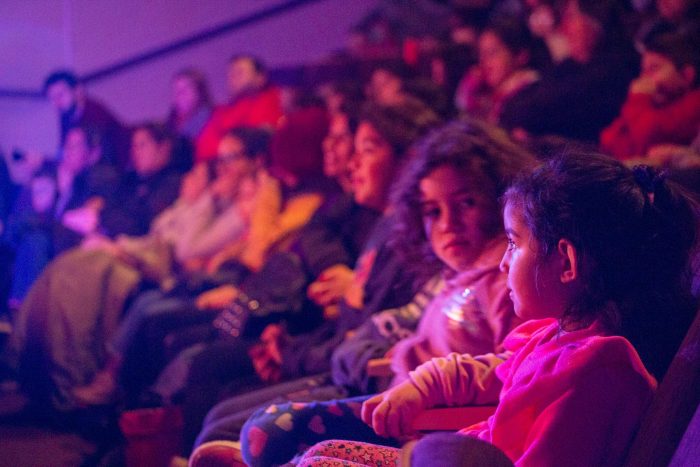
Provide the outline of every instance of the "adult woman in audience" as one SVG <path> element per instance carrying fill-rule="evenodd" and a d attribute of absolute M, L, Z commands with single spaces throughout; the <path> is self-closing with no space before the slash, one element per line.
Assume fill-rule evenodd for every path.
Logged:
<path fill-rule="evenodd" d="M 174 137 L 163 124 L 147 122 L 135 127 L 132 134 L 131 163 L 132 170 L 114 187 L 109 187 L 109 181 L 101 174 L 93 184 L 116 190 L 109 196 L 99 197 L 91 196 L 77 208 L 65 213 L 62 223 L 84 237 L 83 247 L 88 248 L 101 244 L 102 240 L 115 237 L 119 234 L 138 235 L 146 234 L 154 218 L 174 202 L 178 195 L 182 169 L 173 164 Z"/>
<path fill-rule="evenodd" d="M 544 73 L 539 81 L 523 89 L 503 105 L 500 123 L 522 139 L 532 136 L 557 135 L 568 138 L 590 142 L 596 142 L 600 132 L 618 113 L 626 94 L 629 83 L 637 73 L 639 65 L 637 57 L 625 33 L 623 2 L 615 0 L 566 0 L 561 11 L 561 29 L 569 45 L 569 58 L 558 63 Z"/>
<path fill-rule="evenodd" d="M 211 117 L 213 106 L 206 78 L 202 72 L 194 68 L 185 68 L 174 75 L 171 84 L 171 107 L 166 120 L 166 126 L 176 137 L 173 155 L 174 165 L 184 170 L 189 170 L 193 164 L 193 153 L 196 140 Z"/>
<path fill-rule="evenodd" d="M 213 105 L 207 81 L 204 75 L 200 70 L 193 68 L 185 68 L 174 75 L 171 84 L 171 108 L 166 122 L 171 131 L 185 138 L 191 142 L 195 141 L 211 115 Z"/>

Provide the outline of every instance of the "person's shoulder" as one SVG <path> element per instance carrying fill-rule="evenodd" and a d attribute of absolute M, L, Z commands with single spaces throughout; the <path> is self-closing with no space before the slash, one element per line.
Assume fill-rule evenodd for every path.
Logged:
<path fill-rule="evenodd" d="M 629 341 L 622 336 L 612 335 L 601 335 L 593 334 L 567 344 L 562 347 L 557 366 L 582 375 L 617 375 L 616 378 L 621 381 L 630 378 L 636 379 L 641 378 L 647 382 L 650 387 L 655 387 L 655 380 L 645 367 L 638 353 Z"/>
<path fill-rule="evenodd" d="M 630 342 L 622 336 L 614 335 L 593 335 L 584 337 L 577 341 L 567 344 L 567 347 L 575 351 L 571 354 L 573 358 L 579 358 L 583 356 L 592 360 L 600 359 L 609 362 L 625 362 L 639 359 L 636 351 Z"/>

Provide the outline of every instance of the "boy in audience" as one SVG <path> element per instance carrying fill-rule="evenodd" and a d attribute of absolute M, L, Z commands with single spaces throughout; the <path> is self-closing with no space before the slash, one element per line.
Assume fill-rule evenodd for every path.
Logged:
<path fill-rule="evenodd" d="M 603 150 L 621 160 L 645 156 L 652 147 L 661 144 L 689 145 L 697 133 L 700 122 L 700 52 L 697 34 L 664 30 L 657 30 L 649 33 L 642 41 L 642 70 L 640 76 L 631 83 L 628 95 L 619 117 L 601 133 L 600 143 Z"/>

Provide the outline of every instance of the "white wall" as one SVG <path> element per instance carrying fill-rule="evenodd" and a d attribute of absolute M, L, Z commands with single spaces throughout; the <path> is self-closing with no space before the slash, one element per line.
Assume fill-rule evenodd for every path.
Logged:
<path fill-rule="evenodd" d="M 278 0 L 0 0 L 0 89 L 39 90 L 44 77 L 56 67 L 70 67 L 83 75 L 218 25 L 285 2 Z M 225 99 L 225 68 L 229 57 L 235 53 L 250 52 L 260 56 L 272 67 L 310 62 L 320 59 L 343 46 L 347 30 L 376 4 L 378 0 L 323 0 L 208 41 L 88 84 L 88 91 L 113 109 L 118 116 L 128 123 L 164 116 L 168 109 L 169 80 L 174 72 L 186 66 L 195 65 L 208 75 L 215 99 Z M 0 147 L 9 148 L 15 146 L 51 152 L 57 145 L 57 118 L 45 101 L 27 98 L 0 98 Z"/>

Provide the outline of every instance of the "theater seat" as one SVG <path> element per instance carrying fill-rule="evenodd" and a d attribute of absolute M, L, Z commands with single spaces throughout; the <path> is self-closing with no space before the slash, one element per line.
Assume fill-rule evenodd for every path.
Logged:
<path fill-rule="evenodd" d="M 700 312 L 698 312 L 658 389 L 633 443 L 625 465 L 630 467 L 665 466 L 669 464 L 681 441 L 700 402 Z"/>

